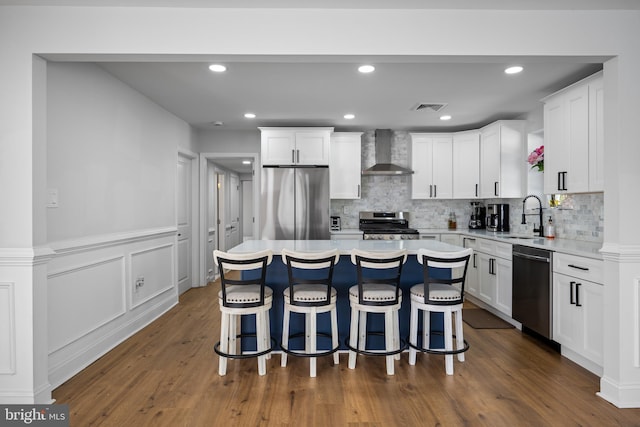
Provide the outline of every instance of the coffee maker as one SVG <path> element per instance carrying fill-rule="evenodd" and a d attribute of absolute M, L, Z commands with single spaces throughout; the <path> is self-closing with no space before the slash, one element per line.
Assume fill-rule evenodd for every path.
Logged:
<path fill-rule="evenodd" d="M 487 208 L 487 223 L 486 227 L 488 230 L 495 231 L 505 232 L 510 230 L 509 221 L 509 204 L 489 204 Z"/>
<path fill-rule="evenodd" d="M 486 217 L 486 210 L 484 206 L 479 202 L 471 202 L 472 209 L 471 216 L 469 222 L 469 226 L 468 224 L 469 229 L 485 229 L 486 225 L 485 221 Z"/>

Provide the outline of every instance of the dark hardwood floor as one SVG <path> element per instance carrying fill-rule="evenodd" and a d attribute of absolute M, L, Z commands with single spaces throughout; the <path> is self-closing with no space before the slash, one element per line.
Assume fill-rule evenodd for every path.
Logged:
<path fill-rule="evenodd" d="M 420 354 L 416 366 L 409 366 L 406 352 L 396 364 L 396 376 L 386 376 L 383 357 L 359 356 L 355 371 L 347 369 L 347 354 L 340 354 L 340 365 L 333 367 L 331 357 L 319 358 L 317 378 L 308 378 L 308 359 L 290 357 L 287 368 L 280 368 L 280 356 L 276 354 L 268 361 L 267 376 L 258 376 L 256 359 L 229 361 L 227 376 L 219 377 L 217 371 L 218 359 L 212 347 L 219 338 L 219 314 L 216 284 L 193 289 L 181 296 L 179 305 L 55 390 L 53 395 L 57 402 L 70 404 L 71 426 L 246 426 L 269 425 L 292 426 L 608 426 L 640 426 L 640 409 L 619 409 L 595 395 L 599 388 L 599 378 L 515 329 L 474 329 L 465 324 L 465 337 L 471 346 L 464 363 L 455 362 L 453 376 L 445 376 L 443 357 Z"/>

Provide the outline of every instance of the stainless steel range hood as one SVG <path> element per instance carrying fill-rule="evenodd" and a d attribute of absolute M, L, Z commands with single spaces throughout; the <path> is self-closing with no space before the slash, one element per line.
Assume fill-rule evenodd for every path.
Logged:
<path fill-rule="evenodd" d="M 377 129 L 375 132 L 375 159 L 376 163 L 373 166 L 362 171 L 362 175 L 406 175 L 413 174 L 413 171 L 405 167 L 391 163 L 391 149 L 392 131 L 389 129 Z"/>

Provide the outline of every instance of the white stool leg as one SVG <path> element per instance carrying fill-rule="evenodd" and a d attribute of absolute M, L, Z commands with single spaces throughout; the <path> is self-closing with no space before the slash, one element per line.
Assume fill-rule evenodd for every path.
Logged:
<path fill-rule="evenodd" d="M 452 324 L 451 311 L 447 310 L 443 313 L 444 317 L 444 337 L 445 351 L 449 351 L 453 350 Z M 445 369 L 447 375 L 453 375 L 453 354 L 445 354 Z"/>
<path fill-rule="evenodd" d="M 282 343 L 283 347 L 288 348 L 289 325 L 290 319 L 290 312 L 289 308 L 287 304 L 285 304 L 284 309 L 283 323 L 282 334 Z M 284 351 L 282 351 L 281 356 L 281 367 L 286 367 L 288 354 Z"/>
<path fill-rule="evenodd" d="M 367 330 L 367 311 L 359 311 L 359 316 L 360 318 L 358 323 L 359 327 L 359 331 L 358 348 L 360 350 L 365 350 L 366 346 L 367 336 L 366 334 Z"/>
<path fill-rule="evenodd" d="M 338 328 L 337 319 L 337 308 L 334 306 L 331 310 L 330 314 L 331 318 L 332 336 L 332 348 L 336 348 L 339 344 Z M 337 350 L 333 355 L 334 364 L 337 365 L 339 364 L 339 354 Z"/>
<path fill-rule="evenodd" d="M 307 334 L 309 337 L 309 347 L 306 351 L 310 353 L 316 353 L 317 349 L 317 310 L 314 306 L 309 314 L 308 312 L 306 315 L 309 319 L 308 326 L 309 326 Z M 316 377 L 317 357 L 310 357 L 310 377 Z"/>
<path fill-rule="evenodd" d="M 236 320 L 239 315 L 229 314 L 228 338 L 229 342 L 228 353 L 231 354 L 239 354 L 237 350 L 237 337 L 236 339 L 237 331 L 237 320 Z"/>
<path fill-rule="evenodd" d="M 223 312 L 221 316 L 221 328 L 220 345 L 219 350 L 224 353 L 229 353 L 229 314 Z M 227 358 L 219 355 L 219 375 L 222 376 L 226 375 L 227 362 Z"/>
<path fill-rule="evenodd" d="M 431 312 L 427 310 L 423 310 L 423 339 L 422 348 L 426 349 L 430 349 L 431 348 L 430 343 L 430 316 Z"/>
<path fill-rule="evenodd" d="M 418 324 L 418 307 L 413 303 L 411 304 L 410 327 L 410 343 L 417 346 Z M 410 346 L 409 355 L 409 365 L 415 365 L 416 359 L 417 350 Z"/>
<path fill-rule="evenodd" d="M 257 351 L 260 352 L 266 350 L 265 341 L 265 337 L 267 329 L 265 322 L 265 317 L 264 315 L 265 311 L 261 311 L 256 314 L 256 333 Z M 258 356 L 258 372 L 260 376 L 266 375 L 266 356 L 264 355 L 262 356 Z"/>
<path fill-rule="evenodd" d="M 394 310 L 393 315 L 393 342 L 394 340 L 393 346 L 394 350 L 400 348 L 399 324 L 399 310 Z M 398 354 L 394 355 L 394 359 L 397 360 L 401 360 L 401 356 L 399 352 Z"/>
<path fill-rule="evenodd" d="M 464 339 L 462 314 L 462 310 L 460 309 L 455 311 L 456 331 L 457 350 L 462 350 L 464 347 Z M 465 359 L 464 352 L 462 352 L 457 354 L 459 362 L 464 362 Z"/>
<path fill-rule="evenodd" d="M 394 313 L 388 310 L 385 314 L 385 347 L 387 352 L 395 350 L 394 345 L 394 336 L 395 334 L 393 328 L 394 320 L 393 322 Z M 386 365 L 387 375 L 394 375 L 394 361 L 395 357 L 392 355 L 387 355 L 386 358 Z"/>
<path fill-rule="evenodd" d="M 350 334 L 349 339 L 350 347 L 357 348 L 358 344 L 358 340 L 359 328 L 358 321 L 360 317 L 358 309 L 352 305 L 351 309 L 351 313 Z M 357 353 L 349 349 L 349 358 L 348 365 L 349 369 L 355 369 L 356 363 L 356 357 Z"/>
<path fill-rule="evenodd" d="M 264 318 L 265 332 L 264 343 L 265 347 L 264 348 L 265 350 L 269 348 L 270 348 L 271 344 L 270 321 L 270 309 L 266 309 L 263 314 Z M 271 353 L 267 353 L 266 358 L 267 359 L 271 359 Z"/>

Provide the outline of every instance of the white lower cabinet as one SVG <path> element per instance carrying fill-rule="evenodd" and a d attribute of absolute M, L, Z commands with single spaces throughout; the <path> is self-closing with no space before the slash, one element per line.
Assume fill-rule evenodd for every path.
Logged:
<path fill-rule="evenodd" d="M 464 247 L 473 248 L 474 252 L 467 271 L 467 279 L 465 283 L 465 291 L 506 315 L 511 316 L 512 312 L 512 263 L 511 256 L 512 244 L 497 242 L 491 239 L 463 237 L 462 242 Z"/>
<path fill-rule="evenodd" d="M 563 355 L 598 375 L 602 375 L 603 355 L 603 324 L 604 320 L 603 309 L 603 285 L 592 280 L 602 281 L 602 261 L 563 254 L 557 254 L 554 258 L 553 291 L 553 339 L 561 345 L 561 351 Z"/>

